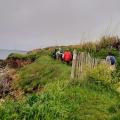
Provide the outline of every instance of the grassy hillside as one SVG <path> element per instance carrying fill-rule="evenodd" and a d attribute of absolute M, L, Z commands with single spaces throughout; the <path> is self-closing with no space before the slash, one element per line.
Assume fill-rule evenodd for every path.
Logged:
<path fill-rule="evenodd" d="M 26 66 L 22 68 L 18 71 L 18 73 L 20 77 L 20 79 L 16 81 L 14 81 L 13 86 L 14 87 L 19 88 L 25 91 L 25 92 L 29 92 L 35 89 L 43 88 L 44 86 L 45 85 L 51 82 L 53 82 L 57 80 L 60 80 L 69 79 L 70 75 L 70 66 L 64 65 L 66 64 L 61 64 L 61 62 L 59 61 L 54 61 L 50 56 L 46 55 L 47 56 L 43 56 L 38 59 L 32 64 Z"/>
<path fill-rule="evenodd" d="M 89 70 L 85 80 L 71 80 L 70 77 L 71 66 L 66 65 L 66 64 L 56 60 L 54 60 L 50 57 L 50 53 L 48 50 L 44 50 L 44 52 L 35 53 L 35 55 L 40 56 L 31 64 L 23 67 L 17 70 L 17 79 L 12 82 L 12 88 L 23 92 L 22 96 L 16 100 L 12 99 L 9 95 L 4 101 L 0 101 L 0 119 L 3 120 L 120 120 L 120 93 L 116 92 L 116 86 L 118 87 L 120 80 L 120 65 L 119 59 L 120 59 L 118 50 L 112 49 L 112 53 L 114 54 L 117 59 L 117 70 L 111 73 L 108 69 L 107 71 L 106 66 L 100 66 L 94 70 Z M 108 48 L 102 48 L 98 51 L 89 51 L 93 57 L 105 58 L 109 50 Z M 84 51 L 84 49 L 80 49 L 78 50 Z"/>
<path fill-rule="evenodd" d="M 72 81 L 69 79 L 70 75 L 70 66 L 65 65 L 67 64 L 62 64 L 61 62 L 52 60 L 49 56 L 41 56 L 36 62 L 32 64 L 18 70 L 18 74 L 20 75 L 20 79 L 16 81 L 13 85 L 17 88 L 23 89 L 25 91 L 33 90 L 35 88 L 43 88 L 43 90 L 36 93 L 29 94 L 25 94 L 25 96 L 23 99 L 15 101 L 11 99 L 10 98 L 6 100 L 6 102 L 1 103 L 0 108 L 0 116 L 1 120 L 11 120 L 15 119 L 17 120 L 21 119 L 32 120 L 41 120 L 39 119 L 46 120 L 94 120 L 98 119 L 101 120 L 108 119 L 118 120 L 120 119 L 120 115 L 119 111 L 120 109 L 120 105 L 119 100 L 120 102 L 119 94 L 112 89 L 111 88 L 111 87 L 103 82 L 98 82 L 91 78 L 91 80 L 86 80 L 82 81 L 76 80 L 77 81 Z"/>

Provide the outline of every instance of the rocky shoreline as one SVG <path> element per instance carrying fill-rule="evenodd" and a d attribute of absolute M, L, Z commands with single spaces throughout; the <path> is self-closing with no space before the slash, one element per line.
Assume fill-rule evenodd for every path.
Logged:
<path fill-rule="evenodd" d="M 8 94 L 10 91 L 10 84 L 11 78 L 9 76 L 9 70 L 10 70 L 7 66 L 4 68 L 0 68 L 0 97 L 5 97 L 7 93 Z"/>
<path fill-rule="evenodd" d="M 13 97 L 16 96 L 14 97 L 18 96 L 18 92 L 19 94 L 23 94 L 23 92 L 22 91 L 17 89 L 12 86 L 12 83 L 14 80 L 18 80 L 19 79 L 19 75 L 16 72 L 16 70 L 21 68 L 29 64 L 33 63 L 36 58 L 36 54 L 31 56 L 32 55 L 27 56 L 23 57 L 25 56 L 16 56 L 12 54 L 10 55 L 12 56 L 10 56 L 4 60 L 1 60 L 0 58 L 0 99 L 5 97 L 9 95 Z M 17 96 L 16 94 L 17 92 Z"/>
<path fill-rule="evenodd" d="M 8 60 L 0 60 L 0 99 L 6 97 L 8 95 L 13 96 L 11 97 L 18 96 L 13 94 L 16 94 L 16 90 L 12 88 L 11 84 L 13 80 L 15 80 L 19 78 L 19 77 L 16 73 L 16 69 L 20 68 L 28 64 L 31 64 L 31 61 L 27 60 L 15 59 L 17 60 L 10 59 Z M 19 92 L 20 91 L 17 91 L 17 95 Z M 21 92 L 20 93 L 21 95 Z"/>
<path fill-rule="evenodd" d="M 1 69 L 5 68 L 7 64 L 6 61 L 7 60 L 4 60 L 0 59 L 0 69 Z"/>

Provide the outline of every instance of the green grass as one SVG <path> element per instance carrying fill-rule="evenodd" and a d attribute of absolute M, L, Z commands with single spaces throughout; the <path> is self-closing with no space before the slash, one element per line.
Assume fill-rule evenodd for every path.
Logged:
<path fill-rule="evenodd" d="M 4 120 L 11 119 L 15 119 L 36 120 L 40 120 L 38 119 L 47 120 L 98 120 L 96 119 L 102 120 L 106 119 L 107 120 L 113 119 L 113 120 L 120 117 L 119 115 L 120 105 L 119 100 L 120 100 L 118 95 L 114 90 L 108 89 L 109 87 L 104 86 L 93 83 L 95 82 L 89 81 L 91 82 L 85 81 L 78 81 L 77 84 L 68 80 L 61 81 L 57 80 L 59 81 L 54 81 L 53 83 L 49 83 L 45 85 L 45 91 L 41 93 L 38 93 L 26 96 L 26 100 L 22 101 L 15 101 L 10 100 L 6 102 L 1 106 L 0 111 L 0 118 Z"/>
<path fill-rule="evenodd" d="M 36 88 L 40 88 L 47 84 L 47 83 L 52 82 L 56 80 L 58 80 L 69 79 L 70 75 L 70 67 L 71 69 L 70 65 L 69 67 L 65 64 L 61 64 L 61 62 L 57 61 L 55 61 L 47 55 L 45 56 L 43 56 L 36 60 L 33 64 L 29 65 L 26 66 L 18 71 L 19 77 L 20 75 L 20 80 L 16 81 L 13 83 L 14 87 L 16 87 L 22 89 L 26 91 L 31 91 Z"/>
<path fill-rule="evenodd" d="M 70 80 L 70 76 L 71 66 L 68 66 L 58 61 L 53 60 L 48 54 L 44 54 L 39 57 L 35 62 L 22 68 L 17 71 L 17 73 L 20 77 L 20 79 L 15 81 L 14 80 L 13 87 L 16 89 L 21 89 L 26 92 L 33 92 L 30 94 L 25 94 L 23 99 L 14 101 L 13 99 L 8 98 L 7 97 L 5 102 L 1 103 L 0 104 L 0 120 L 119 120 L 120 118 L 120 112 L 119 114 L 120 108 L 120 94 L 116 92 L 114 88 L 110 84 L 106 84 L 108 80 L 106 79 L 109 78 L 115 80 L 119 78 L 119 70 L 118 68 L 117 72 L 113 73 L 113 76 L 110 76 L 108 72 L 104 74 L 103 75 L 101 71 L 105 72 L 103 71 L 105 70 L 99 69 L 99 68 L 92 72 L 88 75 L 85 80 Z M 101 53 L 96 57 L 101 57 L 105 55 L 104 50 L 99 52 Z M 36 88 L 43 88 L 43 91 L 34 92 L 35 87 Z M 103 76 L 100 79 L 99 76 Z M 107 74 L 108 76 L 105 75 Z"/>

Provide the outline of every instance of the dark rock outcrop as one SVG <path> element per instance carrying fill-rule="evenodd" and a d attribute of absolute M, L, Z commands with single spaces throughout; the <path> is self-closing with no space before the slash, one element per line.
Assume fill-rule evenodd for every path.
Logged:
<path fill-rule="evenodd" d="M 6 60 L 0 60 L 0 68 L 5 68 L 5 67 L 7 64 Z"/>
<path fill-rule="evenodd" d="M 20 68 L 28 64 L 31 64 L 33 62 L 31 60 L 27 60 L 17 59 L 9 59 L 7 60 L 6 61 L 7 65 L 11 68 Z"/>

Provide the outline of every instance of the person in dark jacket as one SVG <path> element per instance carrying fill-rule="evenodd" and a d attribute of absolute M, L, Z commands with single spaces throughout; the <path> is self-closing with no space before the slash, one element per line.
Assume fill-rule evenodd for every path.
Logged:
<path fill-rule="evenodd" d="M 52 53 L 52 57 L 55 59 L 57 59 L 56 52 L 57 54 L 57 49 L 55 49 Z"/>
<path fill-rule="evenodd" d="M 115 57 L 110 53 L 112 52 L 109 52 L 107 57 L 106 58 L 107 63 L 109 63 L 111 65 L 115 65 L 116 64 L 116 60 Z"/>
<path fill-rule="evenodd" d="M 116 60 L 114 56 L 109 52 L 107 58 L 106 56 L 106 61 L 110 66 L 109 65 L 110 70 L 114 71 L 116 67 Z"/>

